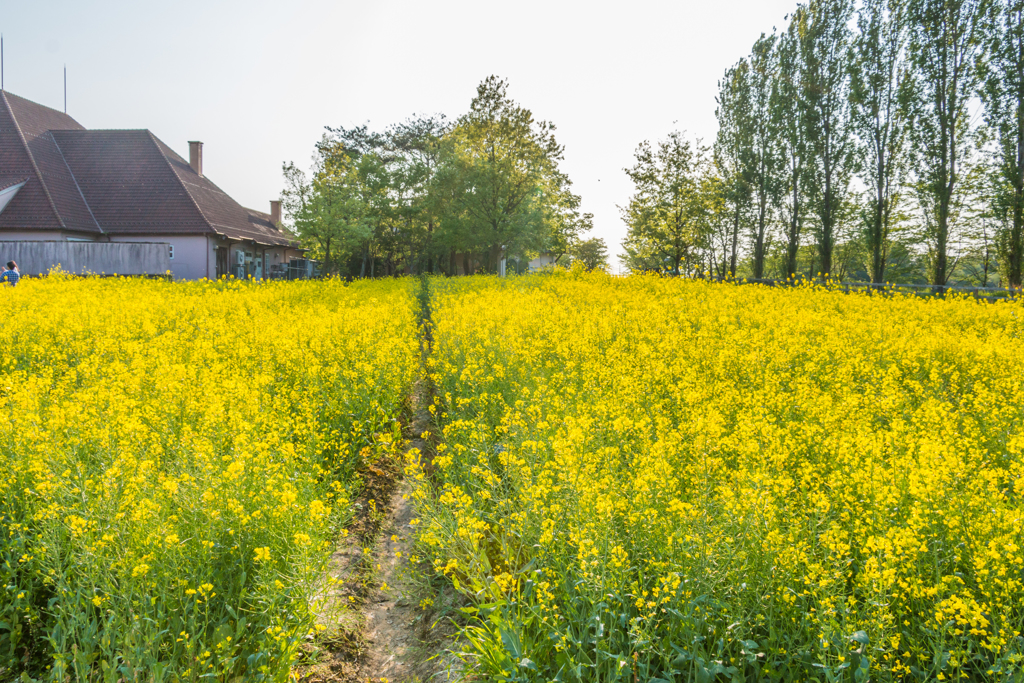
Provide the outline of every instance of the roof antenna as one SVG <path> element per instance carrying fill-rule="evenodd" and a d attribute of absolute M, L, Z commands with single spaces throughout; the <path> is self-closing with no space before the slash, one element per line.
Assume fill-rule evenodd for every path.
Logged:
<path fill-rule="evenodd" d="M 0 91 L 4 90 L 3 89 L 3 37 L 0 33 Z"/>
<path fill-rule="evenodd" d="M 66 63 L 64 66 L 64 113 L 67 114 L 67 86 L 66 67 Z"/>

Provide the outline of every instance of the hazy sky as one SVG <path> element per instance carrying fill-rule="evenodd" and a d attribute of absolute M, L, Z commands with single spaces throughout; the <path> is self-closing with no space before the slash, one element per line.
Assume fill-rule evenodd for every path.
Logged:
<path fill-rule="evenodd" d="M 466 111 L 478 83 L 492 73 L 509 79 L 511 97 L 558 127 L 557 136 L 566 149 L 564 167 L 595 220 L 594 235 L 605 238 L 613 255 L 626 232 L 616 206 L 626 204 L 632 187 L 623 172 L 639 141 L 656 139 L 677 128 L 712 141 L 716 128 L 714 113 L 717 82 L 724 69 L 746 54 L 760 33 L 782 26 L 797 0 L 634 2 L 612 5 L 578 2 L 317 2 L 313 0 L 227 2 L 184 0 L 170 2 L 3 0 L 0 24 L 5 46 L 5 89 L 58 110 L 63 107 L 62 66 L 68 64 L 67 112 L 88 128 L 147 128 L 187 159 L 189 139 L 204 141 L 204 173 L 243 205 L 265 211 L 282 189 L 281 163 L 292 159 L 306 168 L 324 127 L 365 123 L 379 129 L 415 113 L 443 113 L 453 118 Z"/>

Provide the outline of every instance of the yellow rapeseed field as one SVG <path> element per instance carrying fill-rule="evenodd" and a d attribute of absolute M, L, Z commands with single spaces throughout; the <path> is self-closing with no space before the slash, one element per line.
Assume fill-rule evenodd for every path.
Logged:
<path fill-rule="evenodd" d="M 853 295 L 807 286 L 782 289 L 645 277 L 618 278 L 575 272 L 548 276 L 431 280 L 434 347 L 429 369 L 438 394 L 432 408 L 443 437 L 431 464 L 409 462 L 422 515 L 419 539 L 437 569 L 474 600 L 465 656 L 487 680 L 536 681 L 1021 680 L 1024 651 L 1024 306 L 1019 301 L 987 304 L 964 298 Z"/>
<path fill-rule="evenodd" d="M 56 275 L 0 290 L 4 332 L 0 352 L 0 679 L 16 678 L 22 671 L 47 680 L 111 681 L 286 680 L 300 644 L 311 630 L 332 539 L 351 514 L 360 465 L 398 443 L 397 419 L 418 368 L 417 323 L 412 281 L 345 284 L 338 281 L 266 284 L 232 281 L 185 283 L 121 279 L 68 278 Z"/>

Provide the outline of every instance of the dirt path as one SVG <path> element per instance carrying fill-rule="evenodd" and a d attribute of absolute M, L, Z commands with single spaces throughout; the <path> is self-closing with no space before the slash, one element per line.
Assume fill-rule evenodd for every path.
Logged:
<path fill-rule="evenodd" d="M 424 610 L 420 602 L 429 592 L 408 559 L 414 553 L 413 534 L 414 513 L 409 484 L 402 479 L 402 464 L 394 459 L 377 463 L 364 472 L 364 486 L 357 504 L 358 515 L 330 559 L 327 604 L 319 620 L 325 629 L 319 641 L 306 647 L 310 661 L 295 671 L 302 683 L 362 683 L 386 680 L 390 683 L 450 680 L 453 661 L 446 651 L 451 629 L 435 621 L 435 609 Z M 407 449 L 425 449 L 425 442 L 419 437 L 429 427 L 429 414 L 425 408 L 427 400 L 418 386 L 412 400 L 412 419 L 406 429 Z"/>
<path fill-rule="evenodd" d="M 374 584 L 363 611 L 365 646 L 361 670 L 361 677 L 377 680 L 384 678 L 390 681 L 422 681 L 440 672 L 440 658 L 429 662 L 439 644 L 429 634 L 429 625 L 424 623 L 424 611 L 411 595 L 415 590 L 412 573 L 408 560 L 413 551 L 413 521 L 415 517 L 408 483 L 402 481 L 390 495 L 387 520 L 381 527 L 378 541 L 372 553 Z M 410 427 L 412 438 L 409 448 L 422 450 L 426 447 L 420 436 L 429 426 L 429 415 L 426 410 L 414 405 L 417 409 Z"/>
<path fill-rule="evenodd" d="M 408 562 L 414 551 L 414 513 L 410 484 L 402 479 L 403 463 L 398 456 L 372 464 L 363 474 L 363 487 L 356 504 L 357 514 L 331 558 L 325 589 L 326 605 L 318 621 L 324 630 L 318 641 L 307 645 L 308 662 L 295 670 L 301 683 L 339 682 L 344 683 L 397 683 L 453 680 L 456 661 L 449 651 L 455 630 L 442 616 L 457 610 L 459 597 L 448 589 L 436 594 L 429 587 L 427 578 Z M 430 394 L 423 380 L 414 385 L 404 434 L 407 444 L 401 458 L 414 448 L 426 454 L 428 446 L 421 436 L 430 426 Z M 421 348 L 424 357 L 430 353 L 432 341 L 427 298 L 421 294 L 425 324 Z"/>

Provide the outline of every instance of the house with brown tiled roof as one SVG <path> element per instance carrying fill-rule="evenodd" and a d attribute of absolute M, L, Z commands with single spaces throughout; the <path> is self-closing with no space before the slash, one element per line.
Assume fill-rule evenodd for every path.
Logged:
<path fill-rule="evenodd" d="M 272 200 L 269 214 L 242 207 L 202 173 L 202 142 L 190 142 L 190 161 L 186 161 L 148 130 L 88 130 L 66 114 L 0 90 L 0 242 L 68 241 L 166 243 L 172 273 L 176 279 L 216 278 L 222 275 L 272 277 L 287 272 L 288 265 L 301 262 L 303 253 L 293 235 L 280 228 L 280 203 Z M 129 263 L 120 272 L 133 272 Z"/>

